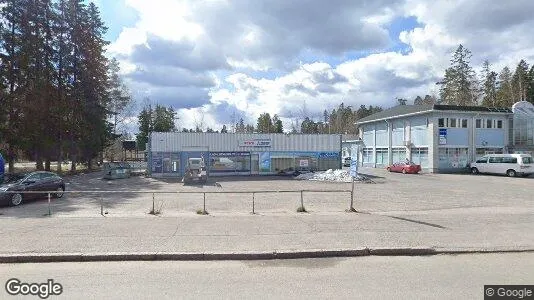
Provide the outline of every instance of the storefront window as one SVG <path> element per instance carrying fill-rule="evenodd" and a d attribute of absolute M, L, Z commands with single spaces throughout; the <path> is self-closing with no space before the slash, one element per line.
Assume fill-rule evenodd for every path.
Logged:
<path fill-rule="evenodd" d="M 415 164 L 419 164 L 423 168 L 428 168 L 428 148 L 424 147 L 426 148 L 413 148 L 412 151 L 412 160 Z"/>
<path fill-rule="evenodd" d="M 439 168 L 447 169 L 448 168 L 465 168 L 468 164 L 468 148 L 439 148 Z"/>
<path fill-rule="evenodd" d="M 339 153 L 329 152 L 325 152 L 323 153 L 319 153 L 318 164 L 318 166 L 319 170 L 338 169 L 340 168 L 340 164 L 341 164 Z"/>
<path fill-rule="evenodd" d="M 316 156 L 304 155 L 299 155 L 295 157 L 296 169 L 300 171 L 314 170 L 312 171 L 314 171 L 318 169 L 318 160 Z"/>
<path fill-rule="evenodd" d="M 406 159 L 406 150 L 403 148 L 393 148 L 392 151 L 392 161 L 393 163 L 404 162 Z"/>
<path fill-rule="evenodd" d="M 477 158 L 488 154 L 503 154 L 503 148 L 477 148 L 476 150 L 476 154 Z"/>
<path fill-rule="evenodd" d="M 163 153 L 161 152 L 153 152 L 152 155 L 152 173 L 163 173 Z"/>
<path fill-rule="evenodd" d="M 210 155 L 210 171 L 215 173 L 220 172 L 246 172 L 250 171 L 250 152 L 212 152 Z"/>
<path fill-rule="evenodd" d="M 281 173 L 294 171 L 295 169 L 295 162 L 294 155 L 293 153 L 285 152 L 271 152 L 271 171 L 277 173 Z"/>
<path fill-rule="evenodd" d="M 371 148 L 364 148 L 363 151 L 363 155 L 362 159 L 363 163 L 371 163 L 373 160 L 373 149 Z"/>
<path fill-rule="evenodd" d="M 376 151 L 376 163 L 382 165 L 386 165 L 389 163 L 388 154 L 388 149 L 386 148 L 377 148 Z"/>

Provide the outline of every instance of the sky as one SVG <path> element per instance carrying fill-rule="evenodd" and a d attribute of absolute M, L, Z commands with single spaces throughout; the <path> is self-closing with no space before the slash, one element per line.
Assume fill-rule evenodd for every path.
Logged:
<path fill-rule="evenodd" d="M 437 83 L 450 63 L 452 53 L 460 43 L 472 51 L 471 65 L 478 71 L 486 58 L 498 72 L 505 66 L 515 67 L 521 58 L 534 64 L 534 41 L 531 37 L 534 20 L 530 15 L 534 8 L 534 0 L 499 1 L 487 0 L 333 0 L 329 1 L 299 0 L 96 0 L 108 29 L 108 55 L 120 61 L 123 79 L 140 110 L 146 97 L 154 104 L 160 104 L 175 108 L 178 118 L 176 124 L 179 128 L 210 127 L 217 130 L 242 118 L 246 123 L 255 124 L 258 116 L 265 112 L 281 116 L 287 131 L 291 122 L 309 116 L 320 121 L 324 109 L 330 111 L 342 103 L 356 107 L 363 105 L 393 106 L 397 98 L 413 99 L 418 95 L 439 95 Z M 131 118 L 130 129 L 136 131 L 136 118 Z"/>

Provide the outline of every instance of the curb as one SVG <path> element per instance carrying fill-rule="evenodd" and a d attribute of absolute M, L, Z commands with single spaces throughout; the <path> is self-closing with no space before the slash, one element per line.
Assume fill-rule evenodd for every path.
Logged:
<path fill-rule="evenodd" d="M 501 253 L 521 253 L 534 252 L 534 249 L 445 249 L 425 248 L 420 247 L 416 248 L 371 248 L 327 250 L 286 251 L 276 252 L 247 252 L 207 253 L 165 253 L 157 252 L 141 253 L 119 252 L 87 254 L 81 253 L 46 253 L 42 254 L 38 253 L 20 254 L 0 254 L 0 264 L 15 263 L 41 263 L 64 262 L 92 262 L 115 261 L 207 261 L 230 260 L 261 260 L 294 259 L 326 258 L 343 257 L 386 256 L 421 256 L 444 255 L 478 254 Z"/>

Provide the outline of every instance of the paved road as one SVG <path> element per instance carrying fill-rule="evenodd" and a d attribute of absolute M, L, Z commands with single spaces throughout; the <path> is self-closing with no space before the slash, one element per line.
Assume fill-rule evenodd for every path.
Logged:
<path fill-rule="evenodd" d="M 64 293 L 59 299 L 174 299 L 181 298 L 212 299 L 231 298 L 262 299 L 266 298 L 289 299 L 483 299 L 483 284 L 534 284 L 534 254 L 495 254 L 421 257 L 373 257 L 342 259 L 325 259 L 258 261 L 243 262 L 235 261 L 201 262 L 138 262 L 82 263 L 18 264 L 0 265 L 0 279 L 3 283 L 9 278 L 15 277 L 25 282 L 43 282 L 50 278 L 63 285 Z M 0 298 L 10 299 L 5 291 L 0 291 Z"/>

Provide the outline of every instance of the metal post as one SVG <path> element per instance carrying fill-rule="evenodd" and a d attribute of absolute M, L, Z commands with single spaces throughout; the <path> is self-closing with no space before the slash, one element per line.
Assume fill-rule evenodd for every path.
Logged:
<path fill-rule="evenodd" d="M 206 194 L 204 191 L 203 196 L 203 213 L 207 212 L 206 211 Z"/>
<path fill-rule="evenodd" d="M 303 201 L 303 190 L 301 190 L 300 193 L 301 207 L 304 208 Z"/>
<path fill-rule="evenodd" d="M 153 200 L 152 213 L 155 214 L 156 213 L 155 210 L 155 193 L 153 193 L 153 198 L 152 196 Z"/>
<path fill-rule="evenodd" d="M 48 215 L 51 216 L 51 195 L 52 194 L 48 193 Z"/>
<path fill-rule="evenodd" d="M 355 210 L 353 205 L 354 203 L 354 189 L 355 185 L 354 181 L 354 177 L 353 176 L 352 181 L 351 197 L 350 210 L 353 211 Z"/>
<path fill-rule="evenodd" d="M 252 214 L 255 214 L 255 194 L 253 191 L 252 196 Z"/>
<path fill-rule="evenodd" d="M 101 194 L 100 198 L 101 210 L 101 215 L 104 216 L 103 205 L 103 197 Z"/>

